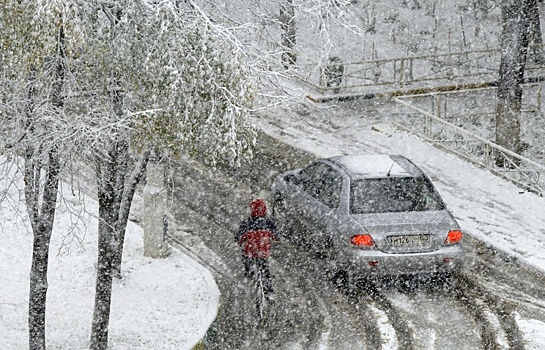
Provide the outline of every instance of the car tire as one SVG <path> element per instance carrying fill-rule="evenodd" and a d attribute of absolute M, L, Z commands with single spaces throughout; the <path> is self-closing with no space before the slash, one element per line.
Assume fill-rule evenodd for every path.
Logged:
<path fill-rule="evenodd" d="M 326 237 L 321 240 L 313 243 L 314 244 L 320 248 L 315 252 L 316 257 L 319 259 L 329 261 L 334 260 L 336 257 L 336 252 L 334 249 L 333 241 L 330 237 Z"/>
<path fill-rule="evenodd" d="M 444 290 L 451 290 L 455 288 L 457 283 L 457 273 L 454 271 L 447 271 L 449 272 L 444 272 L 436 273 L 433 277 L 433 286 L 435 289 Z"/>
<path fill-rule="evenodd" d="M 335 287 L 343 291 L 348 294 L 353 294 L 358 287 L 358 281 L 355 277 L 350 271 L 343 269 L 338 269 L 333 276 L 332 281 Z"/>
<path fill-rule="evenodd" d="M 341 289 L 346 287 L 348 283 L 348 274 L 346 270 L 336 270 L 331 279 L 335 287 Z"/>

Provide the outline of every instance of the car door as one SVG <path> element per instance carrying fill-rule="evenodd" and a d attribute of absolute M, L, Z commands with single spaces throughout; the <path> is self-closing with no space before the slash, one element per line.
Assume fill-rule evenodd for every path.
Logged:
<path fill-rule="evenodd" d="M 321 256 L 331 256 L 333 227 L 338 226 L 338 210 L 342 186 L 342 178 L 340 174 L 328 164 L 320 162 L 308 170 L 308 176 L 301 184 L 302 188 L 305 193 L 301 201 L 302 205 L 299 212 L 302 240 L 309 250 Z"/>
<path fill-rule="evenodd" d="M 314 209 L 317 201 L 316 196 L 318 185 L 317 183 L 320 181 L 320 163 L 313 163 L 300 171 L 295 182 L 298 190 L 294 191 L 294 196 L 291 201 L 292 223 L 294 231 L 294 239 L 300 244 L 305 246 L 312 227 L 310 218 L 315 214 L 307 212 Z"/>
<path fill-rule="evenodd" d="M 311 237 L 315 251 L 320 257 L 327 258 L 332 258 L 335 256 L 334 241 L 338 234 L 339 228 L 343 226 L 342 218 L 339 214 L 339 208 L 343 184 L 343 179 L 340 173 L 332 167 L 326 164 L 323 168 L 321 187 L 317 192 L 317 198 L 319 201 L 317 208 L 317 216 L 315 217 L 314 226 L 316 228 Z"/>

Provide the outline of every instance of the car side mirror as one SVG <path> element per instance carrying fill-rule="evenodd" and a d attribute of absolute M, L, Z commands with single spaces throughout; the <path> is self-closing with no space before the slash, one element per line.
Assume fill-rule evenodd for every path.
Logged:
<path fill-rule="evenodd" d="M 285 176 L 285 181 L 288 183 L 292 183 L 297 185 L 299 182 L 295 174 L 289 174 Z"/>

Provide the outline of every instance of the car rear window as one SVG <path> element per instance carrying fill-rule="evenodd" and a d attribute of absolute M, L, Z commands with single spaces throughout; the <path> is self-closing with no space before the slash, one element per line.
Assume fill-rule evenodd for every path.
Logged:
<path fill-rule="evenodd" d="M 423 211 L 443 210 L 445 206 L 439 195 L 434 189 L 431 183 L 424 177 L 390 177 L 388 178 L 370 178 L 353 180 L 351 183 L 350 200 L 350 212 L 354 214 L 384 213 L 389 212 L 400 212 Z"/>

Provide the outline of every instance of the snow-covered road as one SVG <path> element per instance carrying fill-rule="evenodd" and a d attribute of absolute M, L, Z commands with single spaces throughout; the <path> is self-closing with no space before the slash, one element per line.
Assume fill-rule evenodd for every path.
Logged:
<path fill-rule="evenodd" d="M 381 100 L 330 103 L 318 106 L 306 105 L 273 112 L 254 118 L 254 124 L 271 136 L 310 153 L 317 157 L 326 157 L 341 154 L 361 153 L 370 154 L 376 153 L 401 154 L 411 159 L 429 175 L 467 235 L 468 255 L 467 272 L 476 280 L 480 280 L 484 293 L 491 293 L 500 298 L 507 297 L 507 292 L 498 286 L 498 281 L 512 284 L 517 292 L 527 293 L 536 299 L 543 298 L 545 265 L 545 217 L 543 213 L 545 199 L 523 190 L 508 182 L 453 155 L 444 152 L 410 134 L 401 131 L 391 126 L 401 109 L 391 101 Z M 545 344 L 544 338 L 536 339 L 528 325 L 540 324 L 545 330 L 545 308 L 535 303 L 526 304 L 517 299 L 511 319 L 520 311 L 525 315 L 517 319 L 528 348 Z M 418 297 L 407 303 L 394 296 L 394 304 L 405 306 L 408 316 L 415 310 L 433 306 L 440 308 L 447 304 L 423 302 Z M 424 348 L 434 348 L 445 341 L 440 335 L 432 347 L 426 346 L 425 339 L 429 339 L 429 334 L 422 334 L 415 343 Z M 499 330 L 492 336 L 499 345 L 506 341 Z M 431 311 L 432 319 L 438 315 Z M 521 339 L 510 339 L 515 343 Z M 490 320 L 491 325 L 496 321 Z"/>
<path fill-rule="evenodd" d="M 532 326 L 524 335 L 530 334 L 543 319 L 544 309 L 536 303 L 520 302 L 532 305 L 535 319 L 524 312 L 518 313 L 495 302 L 490 286 L 506 291 L 512 287 L 502 284 L 493 273 L 485 273 L 491 283 L 479 283 L 483 260 L 474 253 L 469 273 L 458 292 L 429 291 L 425 288 L 407 291 L 395 286 L 373 291 L 362 291 L 352 294 L 336 289 L 329 280 L 322 262 L 299 251 L 286 242 L 277 247 L 272 266 L 279 297 L 277 301 L 277 318 L 273 326 L 257 334 L 252 325 L 252 302 L 248 298 L 248 287 L 240 275 L 241 267 L 236 246 L 232 240 L 232 232 L 246 213 L 247 205 L 254 196 L 267 196 L 268 180 L 275 172 L 299 166 L 315 157 L 346 153 L 401 153 L 409 156 L 431 175 L 445 199 L 468 233 L 472 235 L 472 228 L 467 229 L 463 209 L 480 203 L 462 200 L 470 195 L 459 188 L 457 175 L 473 166 L 443 153 L 413 137 L 391 128 L 385 115 L 386 105 L 371 104 L 371 111 L 363 111 L 351 105 L 328 110 L 304 111 L 300 114 L 287 111 L 253 120 L 267 133 L 306 151 L 288 147 L 282 143 L 266 141 L 271 137 L 261 136 L 257 143 L 263 148 L 257 151 L 251 172 L 245 169 L 211 172 L 193 163 L 175 170 L 175 181 L 178 185 L 178 219 L 193 225 L 184 239 L 200 258 L 210 260 L 224 298 L 218 320 L 220 333 L 216 338 L 216 348 L 251 348 L 259 344 L 259 348 L 291 349 L 398 348 L 429 349 L 449 347 L 459 349 L 520 347 L 523 342 L 517 332 L 504 332 L 516 318 L 519 325 Z M 528 335 L 531 344 L 539 344 L 539 339 Z M 450 172 L 448 176 L 441 176 L 445 168 Z M 428 158 L 438 160 L 428 164 Z M 523 293 L 527 301 L 533 298 Z M 490 182 L 496 179 L 490 174 Z"/>

